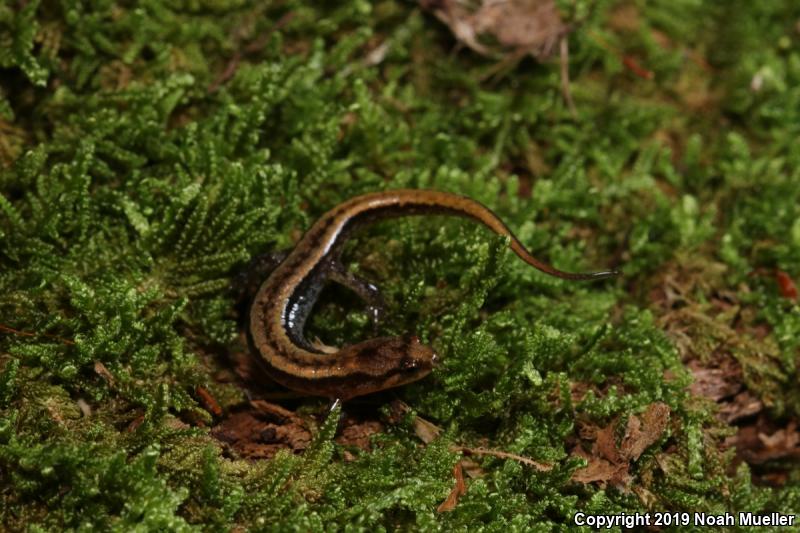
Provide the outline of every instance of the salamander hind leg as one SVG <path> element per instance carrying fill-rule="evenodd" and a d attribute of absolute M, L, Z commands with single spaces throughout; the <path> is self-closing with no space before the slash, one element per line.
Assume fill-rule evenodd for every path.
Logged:
<path fill-rule="evenodd" d="M 358 295 L 366 303 L 366 309 L 373 326 L 373 331 L 376 335 L 378 328 L 385 306 L 385 302 L 378 288 L 373 284 L 359 277 L 347 270 L 344 266 L 339 263 L 333 263 L 329 275 L 329 279 L 350 289 Z"/>

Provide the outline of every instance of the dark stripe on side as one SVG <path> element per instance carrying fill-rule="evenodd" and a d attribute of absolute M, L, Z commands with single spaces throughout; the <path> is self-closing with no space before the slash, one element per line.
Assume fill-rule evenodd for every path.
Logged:
<path fill-rule="evenodd" d="M 267 364 L 263 366 L 266 373 L 275 381 L 285 387 L 295 391 L 307 394 L 345 400 L 384 389 L 386 380 L 401 372 L 398 368 L 383 376 L 372 376 L 357 371 L 342 377 L 327 377 L 317 378 L 296 376 L 279 370 Z"/>

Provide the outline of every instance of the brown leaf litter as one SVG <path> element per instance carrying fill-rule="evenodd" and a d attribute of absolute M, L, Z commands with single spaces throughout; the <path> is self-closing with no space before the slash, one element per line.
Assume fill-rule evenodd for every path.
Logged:
<path fill-rule="evenodd" d="M 768 325 L 758 321 L 758 308 L 740 303 L 739 294 L 749 292 L 749 286 L 743 283 L 734 290 L 728 289 L 720 275 L 725 273 L 714 262 L 687 261 L 674 265 L 659 276 L 649 296 L 660 314 L 659 323 L 673 340 L 694 380 L 687 390 L 696 397 L 706 399 L 717 404 L 716 417 L 723 423 L 733 425 L 738 433 L 719 443 L 720 450 L 734 446 L 738 460 L 751 464 L 755 482 L 775 485 L 785 482 L 788 477 L 785 462 L 800 459 L 800 437 L 797 420 L 792 419 L 779 421 L 770 419 L 767 409 L 784 386 L 779 360 L 780 351 Z"/>
<path fill-rule="evenodd" d="M 313 418 L 300 416 L 292 411 L 264 400 L 254 400 L 231 411 L 230 415 L 212 430 L 212 435 L 226 444 L 241 457 L 249 459 L 269 459 L 282 449 L 287 449 L 297 453 L 302 452 L 310 445 L 317 422 L 314 418 L 324 418 L 327 412 Z M 385 430 L 384 424 L 377 420 L 355 414 L 347 414 L 343 419 L 335 440 L 338 444 L 347 448 L 370 449 L 372 436 Z M 345 460 L 351 460 L 354 456 L 346 449 Z"/>
<path fill-rule="evenodd" d="M 458 500 L 462 495 L 466 493 L 466 487 L 463 476 L 463 471 L 461 462 L 457 462 L 454 466 L 453 471 L 455 482 L 454 486 L 443 503 L 438 506 L 437 510 L 439 513 L 453 511 L 457 505 Z"/>
<path fill-rule="evenodd" d="M 665 432 L 670 419 L 670 409 L 665 403 L 656 402 L 648 406 L 645 412 L 638 416 L 631 414 L 626 424 L 624 434 L 618 445 L 615 436 L 618 420 L 613 421 L 605 427 L 585 426 L 581 429 L 581 437 L 585 440 L 594 440 L 591 451 L 587 452 L 579 444 L 573 451 L 573 456 L 582 457 L 588 461 L 587 466 L 574 472 L 571 480 L 583 483 L 599 482 L 603 487 L 607 484 L 614 486 L 623 491 L 629 490 L 632 479 L 629 471 L 631 464 L 639 458 L 645 450 L 659 440 Z"/>
<path fill-rule="evenodd" d="M 717 417 L 724 422 L 731 423 L 756 415 L 765 407 L 764 402 L 749 389 L 768 367 L 775 366 L 777 359 L 777 346 L 753 325 L 752 310 L 740 305 L 737 291 L 724 288 L 724 266 L 716 263 L 691 261 L 672 265 L 657 280 L 649 295 L 660 316 L 658 322 L 674 343 L 694 379 L 688 390 L 697 397 L 706 398 L 718 404 Z M 706 295 L 707 302 L 700 302 L 699 294 Z M 747 286 L 740 286 L 738 291 L 748 291 Z"/>
<path fill-rule="evenodd" d="M 554 0 L 420 0 L 419 4 L 446 25 L 458 41 L 480 55 L 501 60 L 492 74 L 511 68 L 528 54 L 541 62 L 553 55 L 558 44 L 560 48 L 562 91 L 569 108 L 574 114 L 574 108 L 569 91 L 567 34 L 571 31 L 571 27 L 563 22 Z"/>
<path fill-rule="evenodd" d="M 558 43 L 569 31 L 569 27 L 563 23 L 553 0 L 487 0 L 477 1 L 455 0 L 420 0 L 421 6 L 432 13 L 441 21 L 448 26 L 457 40 L 479 54 L 489 57 L 501 58 L 508 54 L 530 54 L 540 60 L 550 56 Z"/>
<path fill-rule="evenodd" d="M 800 458 L 800 433 L 797 420 L 793 419 L 779 423 L 762 413 L 753 421 L 738 428 L 738 433 L 725 440 L 725 447 L 732 447 L 736 449 L 737 464 L 741 461 L 748 463 L 751 468 L 753 482 L 760 485 L 783 486 L 789 479 L 789 474 Z"/>
<path fill-rule="evenodd" d="M 270 459 L 282 448 L 299 454 L 308 447 L 321 420 L 327 416 L 328 412 L 321 403 L 315 412 L 301 415 L 288 408 L 272 403 L 277 400 L 295 405 L 302 395 L 284 389 L 268 378 L 245 347 L 246 342 L 243 336 L 240 340 L 240 348 L 229 352 L 231 370 L 215 373 L 215 379 L 220 383 L 235 383 L 250 400 L 246 402 L 215 399 L 207 389 L 199 386 L 195 391 L 199 403 L 219 421 L 212 429 L 212 436 L 225 443 L 238 456 L 250 459 Z M 384 431 L 385 425 L 374 411 L 361 406 L 348 404 L 348 409 L 337 432 L 336 442 L 342 446 L 361 449 L 369 449 L 371 436 Z M 344 452 L 345 460 L 350 459 L 354 455 L 348 450 Z"/>
<path fill-rule="evenodd" d="M 762 411 L 764 407 L 762 402 L 749 391 L 744 385 L 741 365 L 732 358 L 721 358 L 710 366 L 705 366 L 696 360 L 689 361 L 688 367 L 694 378 L 693 382 L 689 387 L 689 391 L 695 396 L 708 398 L 718 404 L 717 418 L 727 423 L 732 423 L 744 418 L 750 417 Z"/>
<path fill-rule="evenodd" d="M 262 400 L 253 400 L 247 405 L 232 411 L 226 419 L 212 429 L 212 436 L 227 444 L 242 457 L 253 459 L 271 458 L 281 449 L 289 449 L 293 451 L 301 451 L 307 448 L 313 438 L 308 422 L 291 411 Z"/>
<path fill-rule="evenodd" d="M 797 461 L 800 457 L 800 431 L 798 431 L 798 424 L 796 420 L 790 420 L 785 427 L 778 427 L 763 415 L 754 424 L 742 427 L 736 436 L 731 439 L 735 444 L 740 457 L 752 465 L 761 465 L 769 461 L 780 460 L 786 460 Z"/>

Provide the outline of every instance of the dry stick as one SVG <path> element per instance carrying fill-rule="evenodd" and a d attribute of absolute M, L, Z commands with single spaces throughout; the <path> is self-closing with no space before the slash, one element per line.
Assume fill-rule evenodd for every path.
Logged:
<path fill-rule="evenodd" d="M 471 455 L 486 455 L 506 459 L 511 459 L 535 468 L 540 471 L 550 471 L 554 466 L 538 462 L 526 457 L 508 452 L 483 448 L 471 448 L 463 446 L 457 446 L 453 445 L 448 448 L 452 451 L 459 451 L 468 456 Z"/>
<path fill-rule="evenodd" d="M 533 467 L 541 471 L 548 471 L 552 469 L 552 465 L 543 464 L 527 457 L 512 453 L 479 447 L 480 448 L 472 448 L 464 446 L 455 445 L 451 445 L 448 450 L 462 453 L 466 456 L 475 455 L 485 455 L 514 460 Z M 420 439 L 427 445 L 442 434 L 442 429 L 434 424 L 417 415 L 414 418 L 415 432 Z M 410 407 L 399 399 L 393 402 L 393 407 L 403 414 L 410 412 Z"/>
<path fill-rule="evenodd" d="M 567 35 L 563 35 L 560 40 L 560 58 L 561 76 L 562 92 L 568 108 L 573 118 L 577 118 L 577 114 L 570 90 L 568 64 L 568 59 L 569 55 L 568 50 L 568 42 Z"/>
<path fill-rule="evenodd" d="M 76 343 L 74 341 L 60 337 L 55 335 L 44 333 L 29 332 L 18 330 L 2 324 L 0 324 L 0 330 L 5 332 L 23 336 L 32 337 L 42 336 L 45 337 L 52 338 L 61 342 L 68 345 L 73 345 Z"/>
<path fill-rule="evenodd" d="M 194 389 L 202 406 L 208 413 L 217 418 L 221 417 L 224 413 L 222 408 L 214 397 L 205 387 L 199 385 Z"/>
<path fill-rule="evenodd" d="M 222 84 L 231 79 L 237 70 L 241 59 L 241 53 L 237 51 L 230 59 L 222 73 L 211 83 L 207 89 L 208 93 L 214 93 L 220 88 Z"/>

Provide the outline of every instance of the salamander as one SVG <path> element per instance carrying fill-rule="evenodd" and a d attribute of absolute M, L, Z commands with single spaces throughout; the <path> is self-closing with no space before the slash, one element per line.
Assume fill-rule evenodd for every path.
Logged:
<path fill-rule="evenodd" d="M 355 228 L 380 219 L 413 215 L 442 214 L 465 217 L 481 223 L 495 233 L 509 238 L 512 251 L 529 265 L 547 274 L 569 280 L 598 280 L 617 275 L 614 270 L 585 273 L 572 273 L 559 270 L 535 258 L 497 215 L 481 203 L 465 196 L 430 190 L 391 190 L 356 196 L 338 205 L 320 217 L 261 284 L 250 304 L 248 338 L 252 349 L 268 376 L 283 386 L 300 393 L 344 400 L 406 384 L 421 379 L 430 373 L 437 358 L 435 351 L 414 335 L 373 338 L 337 349 L 310 342 L 304 337 L 304 325 L 326 281 L 332 280 L 350 287 L 371 306 L 374 321 L 378 318 L 380 298 L 377 288 L 347 271 L 339 261 L 343 244 Z"/>

